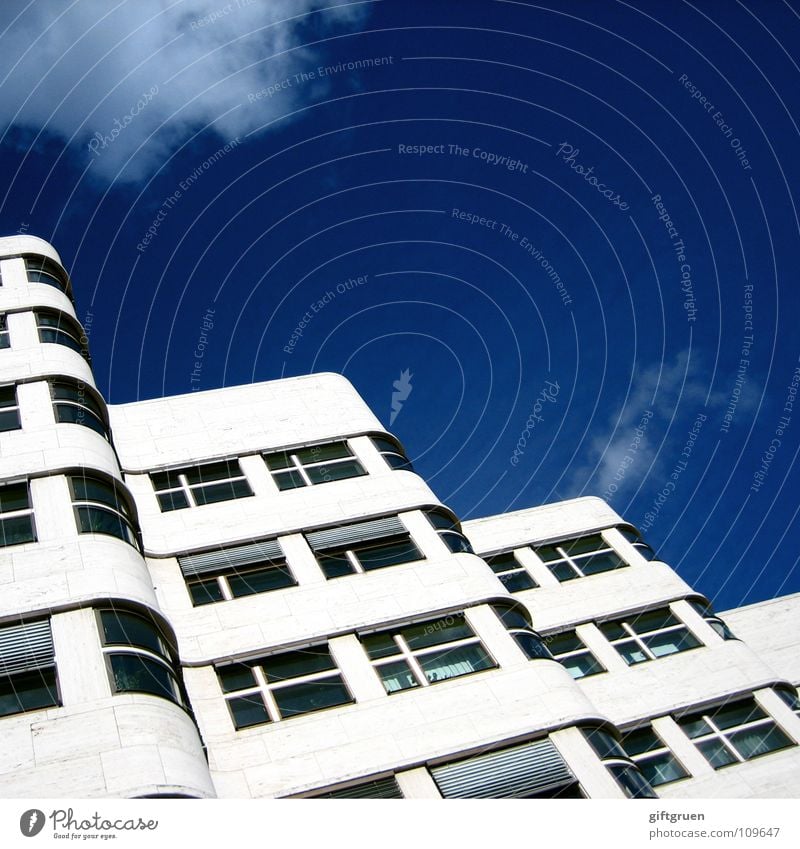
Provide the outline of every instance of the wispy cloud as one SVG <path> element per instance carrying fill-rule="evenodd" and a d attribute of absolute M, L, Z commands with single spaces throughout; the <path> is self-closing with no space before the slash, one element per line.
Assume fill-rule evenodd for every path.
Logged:
<path fill-rule="evenodd" d="M 313 87 L 292 85 L 293 75 L 314 65 L 319 47 L 302 47 L 344 27 L 358 25 L 364 14 L 365 4 L 338 0 L 101 0 L 75 0 L 70 5 L 45 0 L 4 0 L 0 14 L 0 116 L 5 126 L 23 129 L 26 145 L 59 136 L 86 162 L 93 160 L 92 172 L 106 179 L 135 180 L 152 172 L 174 149 L 207 125 L 225 139 L 244 134 L 288 113 L 321 91 L 318 81 Z M 288 79 L 291 83 L 266 96 L 264 89 Z"/>

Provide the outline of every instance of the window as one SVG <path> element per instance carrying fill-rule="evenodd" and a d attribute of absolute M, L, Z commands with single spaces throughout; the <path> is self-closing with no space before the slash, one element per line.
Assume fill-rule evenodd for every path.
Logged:
<path fill-rule="evenodd" d="M 703 645 L 682 622 L 667 608 L 660 608 L 642 613 L 628 619 L 599 623 L 599 628 L 608 640 L 612 643 L 629 666 L 698 647 Z"/>
<path fill-rule="evenodd" d="M 746 761 L 763 754 L 794 745 L 790 739 L 752 698 L 746 698 L 717 707 L 675 718 L 677 722 L 715 769 Z"/>
<path fill-rule="evenodd" d="M 27 482 L 17 482 L 0 486 L 0 546 L 8 546 L 32 542 L 36 540 L 32 506 Z"/>
<path fill-rule="evenodd" d="M 132 513 L 128 505 L 115 486 L 110 482 L 99 478 L 87 476 L 71 476 L 70 481 L 74 508 L 80 533 L 94 533 L 114 536 L 138 548 Z"/>
<path fill-rule="evenodd" d="M 301 650 L 286 652 L 244 662 L 234 663 L 216 667 L 216 671 L 236 729 L 282 720 L 312 712 L 350 703 L 354 701 L 326 645 L 317 645 Z"/>
<path fill-rule="evenodd" d="M 573 630 L 550 635 L 545 638 L 545 644 L 554 658 L 562 664 L 574 679 L 578 679 L 600 673 L 605 672 L 605 668 L 600 664 L 575 631 Z"/>
<path fill-rule="evenodd" d="M 309 446 L 288 451 L 269 453 L 262 455 L 280 491 L 365 475 L 365 471 L 353 454 L 345 440 Z"/>
<path fill-rule="evenodd" d="M 165 512 L 251 496 L 253 493 L 242 471 L 238 459 L 213 462 L 185 468 L 160 472 L 154 472 L 150 475 L 161 510 Z"/>
<path fill-rule="evenodd" d="M 583 728 L 583 733 L 594 750 L 629 798 L 657 798 L 653 789 L 616 739 L 608 730 L 601 728 Z"/>
<path fill-rule="evenodd" d="M 0 717 L 60 705 L 57 684 L 54 651 L 50 623 L 46 620 L 0 627 Z"/>
<path fill-rule="evenodd" d="M 487 563 L 507 590 L 512 593 L 534 588 L 538 586 L 525 567 L 518 562 L 512 551 L 485 558 Z"/>
<path fill-rule="evenodd" d="M 59 289 L 63 292 L 67 293 L 68 287 L 64 273 L 60 267 L 50 259 L 40 256 L 28 256 L 24 258 L 28 280 L 32 282 L 42 283 L 53 286 Z"/>
<path fill-rule="evenodd" d="M 155 622 L 133 612 L 108 609 L 99 612 L 102 641 L 110 670 L 114 693 L 137 692 L 163 697 L 177 704 L 185 705 L 180 684 L 175 649 L 166 639 Z"/>
<path fill-rule="evenodd" d="M 475 554 L 472 546 L 466 536 L 461 532 L 460 525 L 445 512 L 441 510 L 427 510 L 426 514 L 428 519 L 436 530 L 440 537 L 452 553 L 466 552 Z"/>
<path fill-rule="evenodd" d="M 272 540 L 194 555 L 179 557 L 179 563 L 190 595 L 195 606 L 296 586 L 296 581 L 284 560 L 283 553 L 277 541 Z"/>
<path fill-rule="evenodd" d="M 737 639 L 723 620 L 716 615 L 710 603 L 704 600 L 699 600 L 696 599 L 688 601 L 691 605 L 705 620 L 716 633 L 725 640 L 732 640 Z"/>
<path fill-rule="evenodd" d="M 492 609 L 529 659 L 553 659 L 542 638 L 531 626 L 526 612 L 517 606 L 494 604 Z"/>
<path fill-rule="evenodd" d="M 10 348 L 10 338 L 7 323 L 7 316 L 4 314 L 0 314 L 0 349 L 6 348 Z"/>
<path fill-rule="evenodd" d="M 652 547 L 642 540 L 641 535 L 636 531 L 632 529 L 624 527 L 619 527 L 618 529 L 628 542 L 630 542 L 640 555 L 649 561 L 656 559 L 656 554 Z"/>
<path fill-rule="evenodd" d="M 796 713 L 800 716 L 800 699 L 796 690 L 792 690 L 782 687 L 780 688 L 775 688 L 775 691 L 780 698 Z"/>
<path fill-rule="evenodd" d="M 393 799 L 404 798 L 394 775 L 388 777 L 317 794 L 308 798 L 354 799 L 373 798 L 389 798 Z"/>
<path fill-rule="evenodd" d="M 95 431 L 105 438 L 109 440 L 109 433 L 105 422 L 105 418 L 101 404 L 88 392 L 85 384 L 62 381 L 58 381 L 51 384 L 51 393 L 56 421 L 60 423 L 72 423 L 82 425 Z"/>
<path fill-rule="evenodd" d="M 624 567 L 628 565 L 599 534 L 595 534 L 551 545 L 537 546 L 532 549 L 559 581 L 563 582 Z"/>
<path fill-rule="evenodd" d="M 400 445 L 385 437 L 371 437 L 372 442 L 392 469 L 413 471 L 413 466 Z"/>
<path fill-rule="evenodd" d="M 649 724 L 648 726 L 622 733 L 622 744 L 629 757 L 637 766 L 651 786 L 656 786 L 668 783 L 688 777 L 689 774 Z"/>
<path fill-rule="evenodd" d="M 0 386 L 0 432 L 5 432 L 22 428 L 19 413 L 19 407 L 16 394 L 16 388 L 13 384 L 11 385 Z"/>
<path fill-rule="evenodd" d="M 88 352 L 87 339 L 77 322 L 65 314 L 53 311 L 36 310 L 35 314 L 40 342 L 58 344 L 70 348 L 80 354 L 90 363 L 90 358 Z"/>
<path fill-rule="evenodd" d="M 435 620 L 367 635 L 358 635 L 387 693 L 392 693 L 440 682 L 497 666 L 464 618 L 463 613 L 457 613 Z"/>

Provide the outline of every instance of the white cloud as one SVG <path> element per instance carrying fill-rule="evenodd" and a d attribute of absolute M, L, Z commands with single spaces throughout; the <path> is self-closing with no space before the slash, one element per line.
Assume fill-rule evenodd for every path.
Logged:
<path fill-rule="evenodd" d="M 0 117 L 5 125 L 23 128 L 25 144 L 54 135 L 64 139 L 83 162 L 94 160 L 92 171 L 106 179 L 135 180 L 152 173 L 176 147 L 209 123 L 224 140 L 241 135 L 290 112 L 318 95 L 325 81 L 296 85 L 292 75 L 313 68 L 320 48 L 299 46 L 361 22 L 364 5 L 343 0 L 76 0 L 70 5 L 43 0 L 3 0 L 0 16 L 2 47 L 0 54 Z M 248 96 L 289 78 L 290 83 L 271 96 L 248 102 Z"/>

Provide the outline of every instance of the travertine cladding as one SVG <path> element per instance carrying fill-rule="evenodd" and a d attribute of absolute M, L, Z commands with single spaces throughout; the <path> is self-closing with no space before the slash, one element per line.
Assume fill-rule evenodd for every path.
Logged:
<path fill-rule="evenodd" d="M 350 435 L 385 430 L 381 424 L 346 379 L 337 374 L 322 373 L 306 376 L 207 391 L 110 407 L 111 424 L 115 432 L 115 444 L 125 472 L 147 471 L 166 465 L 195 464 L 198 460 L 232 456 L 250 452 L 262 451 Z"/>
<path fill-rule="evenodd" d="M 734 609 L 720 614 L 728 623 L 734 633 L 759 653 L 763 660 L 771 666 L 779 677 L 785 678 L 796 685 L 800 683 L 800 593 Z"/>

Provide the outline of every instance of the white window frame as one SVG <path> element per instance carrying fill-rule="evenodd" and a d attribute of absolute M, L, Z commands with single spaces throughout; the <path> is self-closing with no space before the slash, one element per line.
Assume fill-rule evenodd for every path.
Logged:
<path fill-rule="evenodd" d="M 622 745 L 625 749 L 625 736 L 628 734 L 648 729 L 661 744 L 657 747 L 638 754 L 631 754 L 626 751 L 629 757 L 637 766 L 641 770 L 641 764 L 645 763 L 655 758 L 666 754 L 670 756 L 683 771 L 684 775 L 675 778 L 668 781 L 658 783 L 650 786 L 658 787 L 691 777 L 691 774 L 669 746 L 664 741 L 661 736 L 651 724 L 649 723 L 633 728 L 629 728 L 622 731 Z"/>
<path fill-rule="evenodd" d="M 17 543 L 4 544 L 0 543 L 0 547 L 9 547 L 12 545 L 19 545 L 26 544 L 37 541 L 37 532 L 33 505 L 30 488 L 30 484 L 28 480 L 6 481 L 0 489 L 13 486 L 24 486 L 26 490 L 28 507 L 10 511 L 4 511 L 0 512 L 0 524 L 4 524 L 4 520 L 11 519 L 15 519 L 24 516 L 30 516 L 31 532 L 32 539 Z"/>
<path fill-rule="evenodd" d="M 589 656 L 600 668 L 593 672 L 577 676 L 570 674 L 573 680 L 580 680 L 594 675 L 601 674 L 608 671 L 574 628 L 563 631 L 549 634 L 543 637 L 545 645 L 551 653 L 554 659 L 563 665 L 565 660 L 576 657 Z M 577 639 L 582 647 L 557 654 L 554 651 L 552 647 L 552 638 L 569 635 Z"/>
<path fill-rule="evenodd" d="M 592 577 L 625 568 L 631 565 L 617 549 L 603 537 L 601 531 L 557 542 L 541 544 L 531 546 L 533 552 L 559 583 L 564 583 L 574 579 Z M 584 561 L 599 554 L 610 554 L 615 555 L 620 561 L 619 565 L 599 573 L 585 574 L 580 564 Z M 582 538 L 598 536 L 604 545 L 594 550 L 571 555 L 566 552 L 568 547 Z M 556 559 L 546 560 L 539 555 L 538 549 L 545 548 L 555 548 L 562 557 Z M 572 578 L 561 578 L 555 573 L 555 568 L 566 564 L 572 572 Z"/>
<path fill-rule="evenodd" d="M 277 487 L 279 487 L 277 477 L 284 476 L 291 472 L 298 473 L 304 485 L 290 487 L 279 491 L 289 491 L 296 489 L 363 476 L 367 474 L 363 464 L 351 447 L 348 440 L 344 439 L 297 447 L 284 451 L 265 452 L 261 455 L 265 461 L 269 473 Z M 361 469 L 360 474 L 352 475 L 347 478 L 333 478 L 316 482 L 312 480 L 306 469 L 324 467 L 353 462 Z M 301 450 L 313 450 L 317 448 L 323 448 L 330 445 L 343 445 L 349 453 L 346 457 L 303 463 L 295 452 Z M 286 456 L 291 463 L 287 467 L 279 469 L 269 469 L 268 459 L 272 456 Z"/>
<path fill-rule="evenodd" d="M 186 466 L 175 469 L 162 469 L 150 471 L 151 481 L 161 512 L 174 512 L 181 509 L 188 509 L 206 506 L 238 500 L 243 497 L 249 497 L 253 495 L 253 491 L 246 474 L 242 471 L 240 462 L 238 457 L 207 461 L 191 466 Z M 249 494 L 207 503 L 198 503 L 194 496 L 194 490 L 233 482 L 244 481 L 250 490 Z M 223 462 L 230 464 L 235 462 L 240 470 L 239 475 L 196 483 L 189 483 L 186 472 Z M 170 510 L 164 510 L 158 497 L 160 495 L 168 495 L 180 491 L 185 497 L 188 503 L 185 507 L 177 507 Z M 166 473 L 177 476 L 179 482 L 178 486 L 169 486 L 162 489 L 157 488 L 156 484 L 151 476 Z"/>
<path fill-rule="evenodd" d="M 622 659 L 630 666 L 635 666 L 641 663 L 657 660 L 697 648 L 703 647 L 705 645 L 683 621 L 668 607 L 642 611 L 624 618 L 616 618 L 598 623 L 599 629 L 607 641 L 615 648 Z M 684 630 L 698 642 L 699 646 L 693 646 L 663 655 L 656 655 L 651 651 L 642 638 L 654 636 Z M 670 613 L 674 618 L 678 620 L 677 624 L 654 629 L 652 631 L 636 632 L 629 622 L 634 621 L 638 616 L 648 613 L 654 613 L 659 610 L 663 610 Z M 629 664 L 619 649 L 619 644 L 631 642 L 635 642 L 637 646 L 645 655 L 645 660 Z M 612 639 L 603 632 L 603 626 L 611 623 L 619 625 L 626 632 L 624 636 Z"/>
<path fill-rule="evenodd" d="M 490 555 L 482 555 L 483 558 L 506 589 L 508 589 L 506 582 L 502 580 L 502 576 L 510 576 L 523 574 L 532 582 L 532 586 L 514 590 L 507 590 L 512 593 L 524 592 L 530 590 L 539 588 L 539 584 L 528 568 L 517 559 L 514 550 L 510 551 L 503 551 Z M 499 570 L 494 567 L 501 564 L 493 564 L 492 561 L 501 558 L 511 558 L 513 565 L 508 568 Z"/>
<path fill-rule="evenodd" d="M 8 428 L 4 428 L 0 429 L 0 433 L 6 433 L 21 429 L 22 425 L 20 411 L 20 406 L 17 391 L 17 385 L 13 383 L 0 386 L 0 389 L 12 389 L 13 393 L 13 403 L 6 405 L 0 405 L 0 413 L 6 414 L 16 412 L 16 426 Z"/>

